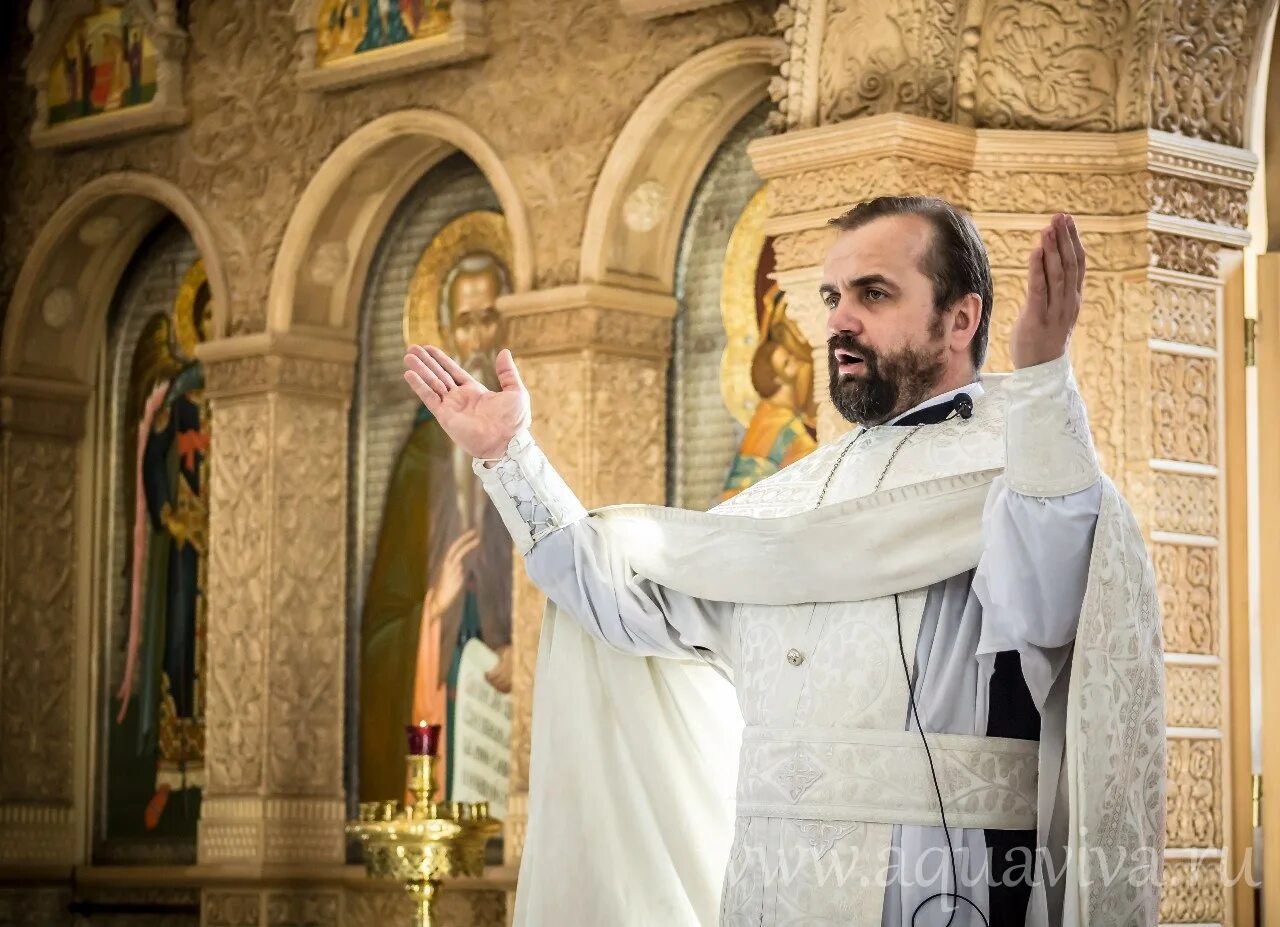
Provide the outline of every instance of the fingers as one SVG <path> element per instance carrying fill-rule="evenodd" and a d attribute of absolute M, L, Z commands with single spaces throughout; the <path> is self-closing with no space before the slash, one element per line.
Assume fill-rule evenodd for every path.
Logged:
<path fill-rule="evenodd" d="M 435 413 L 443 403 L 442 394 L 433 386 L 428 384 L 419 373 L 411 370 L 405 372 L 404 379 L 423 404 L 431 411 Z"/>
<path fill-rule="evenodd" d="M 1068 298 L 1079 290 L 1078 260 L 1072 237 L 1071 223 L 1068 216 L 1064 214 L 1055 217 L 1056 235 L 1060 259 L 1064 270 L 1064 300 L 1060 308 L 1065 311 L 1074 301 Z"/>
<path fill-rule="evenodd" d="M 443 401 L 448 389 L 435 373 L 422 362 L 417 356 L 411 354 L 405 356 L 406 371 L 404 376 L 406 381 L 428 408 L 434 410 L 439 402 Z"/>
<path fill-rule="evenodd" d="M 515 364 L 511 351 L 505 348 L 497 355 L 495 367 L 499 383 L 503 391 L 517 391 L 525 389 Z"/>
<path fill-rule="evenodd" d="M 1068 214 L 1067 219 L 1071 243 L 1076 256 L 1077 268 L 1077 293 L 1082 294 L 1083 290 L 1083 284 L 1086 272 L 1086 253 L 1074 218 Z"/>
<path fill-rule="evenodd" d="M 1040 307 L 1041 312 L 1047 303 L 1048 289 L 1044 261 L 1044 251 L 1043 247 L 1036 247 L 1030 254 L 1028 264 L 1028 305 Z"/>
<path fill-rule="evenodd" d="M 459 383 L 442 365 L 436 356 L 429 351 L 427 347 L 415 345 L 410 348 L 410 354 L 417 358 L 421 364 L 431 371 L 447 390 L 457 387 Z"/>
<path fill-rule="evenodd" d="M 437 347 L 428 345 L 425 349 L 430 359 L 442 368 L 442 372 L 456 385 L 462 385 L 478 382 L 444 351 Z"/>
<path fill-rule="evenodd" d="M 1042 245 L 1044 253 L 1044 264 L 1048 287 L 1047 311 L 1052 315 L 1059 311 L 1065 276 L 1058 239 L 1056 224 L 1052 223 L 1042 234 Z"/>

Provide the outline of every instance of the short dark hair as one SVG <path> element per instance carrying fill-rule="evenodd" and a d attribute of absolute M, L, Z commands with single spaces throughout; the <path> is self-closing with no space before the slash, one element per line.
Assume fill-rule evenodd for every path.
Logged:
<path fill-rule="evenodd" d="M 980 318 L 971 345 L 971 354 L 976 370 L 981 368 L 986 356 L 993 300 L 993 287 L 988 254 L 971 216 L 941 198 L 917 195 L 881 196 L 858 204 L 828 223 L 841 231 L 851 231 L 881 217 L 906 214 L 919 215 L 929 220 L 934 231 L 931 250 L 921 270 L 933 283 L 935 308 L 940 313 L 970 293 L 977 293 L 981 301 Z"/>

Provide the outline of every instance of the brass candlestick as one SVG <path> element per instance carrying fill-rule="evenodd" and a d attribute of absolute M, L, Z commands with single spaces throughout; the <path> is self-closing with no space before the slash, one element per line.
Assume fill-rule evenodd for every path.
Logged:
<path fill-rule="evenodd" d="M 443 879 L 454 876 L 482 876 L 484 869 L 484 853 L 486 842 L 500 831 L 500 822 L 489 816 L 487 803 L 435 802 L 434 775 L 437 763 L 437 756 L 411 754 L 406 757 L 409 773 L 409 789 L 414 799 L 413 805 L 398 809 L 395 801 L 361 803 L 359 820 L 347 823 L 347 833 L 359 837 L 364 847 L 367 873 L 372 877 L 398 879 L 415 899 L 414 927 L 439 927 L 434 911 L 437 892 Z"/>

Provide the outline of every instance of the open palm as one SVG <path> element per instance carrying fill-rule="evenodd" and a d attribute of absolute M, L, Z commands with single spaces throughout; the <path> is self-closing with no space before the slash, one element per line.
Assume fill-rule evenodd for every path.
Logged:
<path fill-rule="evenodd" d="M 438 347 L 413 345 L 405 357 L 405 380 L 455 443 L 473 457 L 494 458 L 503 456 L 511 439 L 530 423 L 530 400 L 509 350 L 504 349 L 498 354 L 495 366 L 501 390 L 489 390 Z"/>
<path fill-rule="evenodd" d="M 1015 370 L 1055 360 L 1065 352 L 1082 307 L 1084 281 L 1086 270 L 1086 255 L 1074 218 L 1066 214 L 1055 214 L 1050 224 L 1041 232 L 1039 244 L 1029 256 L 1027 298 L 1013 326 L 1010 343 L 1011 357 Z"/>

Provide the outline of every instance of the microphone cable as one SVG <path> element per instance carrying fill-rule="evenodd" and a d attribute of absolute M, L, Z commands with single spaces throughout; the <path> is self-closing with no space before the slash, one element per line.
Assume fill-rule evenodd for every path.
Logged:
<path fill-rule="evenodd" d="M 912 685 L 903 638 L 899 600 L 899 595 L 894 594 L 894 605 L 900 655 L 908 690 L 909 704 L 926 753 L 939 805 L 943 831 L 946 839 L 951 866 L 953 888 L 958 889 L 958 873 L 955 857 L 955 852 L 945 814 L 945 808 L 933 758 L 919 716 Z M 975 910 L 985 927 L 990 927 L 989 921 L 978 905 L 966 896 L 954 891 L 941 891 L 928 896 L 917 905 L 911 917 L 911 927 L 915 927 L 916 921 L 925 905 L 936 899 L 947 898 L 963 901 Z M 959 908 L 954 906 L 945 927 L 950 927 Z"/>

